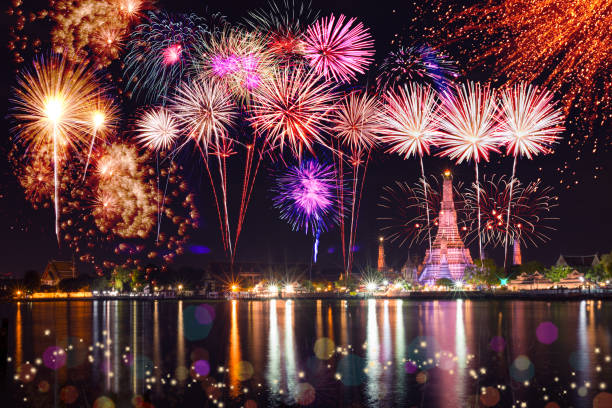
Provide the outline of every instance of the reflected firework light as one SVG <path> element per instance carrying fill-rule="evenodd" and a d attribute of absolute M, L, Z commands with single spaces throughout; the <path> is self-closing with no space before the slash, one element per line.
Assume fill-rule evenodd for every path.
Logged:
<path fill-rule="evenodd" d="M 400 247 L 405 245 L 409 247 L 422 244 L 430 235 L 435 236 L 438 224 L 438 218 L 442 201 L 442 179 L 434 176 L 426 177 L 427 183 L 426 187 L 422 181 L 412 183 L 396 181 L 393 185 L 383 187 L 383 191 L 378 205 L 383 209 L 383 215 L 378 218 L 382 225 L 382 230 L 386 238 L 393 242 L 397 242 Z M 470 212 L 466 206 L 464 198 L 465 188 L 462 182 L 453 184 L 453 195 L 457 217 L 457 221 L 460 234 L 464 237 L 468 231 L 468 216 Z M 428 224 L 427 209 L 430 215 Z M 425 187 L 427 191 L 425 196 Z"/>
<path fill-rule="evenodd" d="M 209 28 L 204 19 L 192 14 L 170 14 L 164 11 L 148 12 L 147 20 L 132 33 L 127 48 L 123 74 L 126 84 L 126 90 L 136 98 L 149 103 L 159 102 L 164 103 L 169 90 L 174 88 L 180 81 L 184 79 L 195 55 L 196 42 L 207 37 Z"/>

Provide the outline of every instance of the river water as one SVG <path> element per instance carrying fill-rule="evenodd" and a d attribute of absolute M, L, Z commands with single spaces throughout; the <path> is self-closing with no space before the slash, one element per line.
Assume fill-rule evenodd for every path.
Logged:
<path fill-rule="evenodd" d="M 488 301 L 326 300 L 274 300 L 262 301 L 67 301 L 0 304 L 0 316 L 9 320 L 6 386 L 9 406 L 162 407 L 170 406 L 255 407 L 279 406 L 426 407 L 526 406 L 531 407 L 612 407 L 612 306 L 607 301 L 550 302 L 538 301 Z"/>

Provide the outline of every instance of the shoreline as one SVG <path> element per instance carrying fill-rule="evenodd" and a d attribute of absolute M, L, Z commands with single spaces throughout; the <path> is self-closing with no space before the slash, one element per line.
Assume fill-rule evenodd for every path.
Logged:
<path fill-rule="evenodd" d="M 204 295 L 178 296 L 113 296 L 38 298 L 0 299 L 0 302 L 11 303 L 17 303 L 67 301 L 104 301 L 111 300 L 134 301 L 175 301 L 180 300 L 221 301 L 233 300 L 246 301 L 263 301 L 275 299 L 282 300 L 361 300 L 372 299 L 393 300 L 397 299 L 406 300 L 421 300 L 425 301 L 436 300 L 456 300 L 460 299 L 471 300 L 522 300 L 545 301 L 569 301 L 592 300 L 612 300 L 612 291 L 581 292 L 534 291 L 502 293 L 498 292 L 458 291 L 449 291 L 447 292 L 415 292 L 404 294 L 391 295 L 363 294 L 356 295 L 342 294 L 296 294 L 289 296 L 223 296 L 211 297 Z"/>

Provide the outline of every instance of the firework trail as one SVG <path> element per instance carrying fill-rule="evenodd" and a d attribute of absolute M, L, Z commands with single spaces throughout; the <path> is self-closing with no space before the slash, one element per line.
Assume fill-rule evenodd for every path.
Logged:
<path fill-rule="evenodd" d="M 223 85 L 209 80 L 202 79 L 181 84 L 172 98 L 171 107 L 180 125 L 187 131 L 187 141 L 181 147 L 190 141 L 194 142 L 196 147 L 200 152 L 207 168 L 215 198 L 217 194 L 208 162 L 208 147 L 220 149 L 216 155 L 219 169 L 222 198 L 223 216 L 219 210 L 219 218 L 225 221 L 220 223 L 225 248 L 231 258 L 232 254 L 227 197 L 227 182 L 226 161 L 229 154 L 224 154 L 223 149 L 228 146 L 228 130 L 234 123 L 237 117 L 236 106 L 232 99 L 230 94 Z M 217 209 L 221 209 L 217 200 Z"/>
<path fill-rule="evenodd" d="M 428 85 L 434 88 L 439 92 L 446 92 L 453 86 L 453 82 L 459 75 L 455 62 L 448 59 L 448 57 L 439 51 L 427 45 L 421 45 L 409 47 L 400 46 L 395 50 L 391 51 L 381 64 L 379 68 L 379 73 L 376 78 L 377 87 L 383 91 L 414 82 L 424 85 Z"/>
<path fill-rule="evenodd" d="M 393 185 L 383 187 L 383 191 L 379 204 L 384 210 L 385 214 L 378 219 L 384 223 L 382 229 L 386 237 L 392 242 L 398 242 L 400 246 L 408 245 L 410 247 L 421 244 L 434 233 L 439 221 L 437 216 L 441 208 L 442 198 L 442 179 L 430 175 L 425 183 L 419 181 L 414 184 L 396 181 Z M 464 197 L 466 193 L 463 184 L 453 185 L 453 193 L 459 228 L 463 234 L 467 234 L 470 210 L 466 207 Z M 429 210 L 433 213 L 434 217 L 429 217 Z"/>
<path fill-rule="evenodd" d="M 422 156 L 430 154 L 430 148 L 435 142 L 439 134 L 437 126 L 437 113 L 439 105 L 435 93 L 432 88 L 410 83 L 409 87 L 405 85 L 397 91 L 388 91 L 385 97 L 385 113 L 384 117 L 385 127 L 384 135 L 380 140 L 389 146 L 387 152 L 403 155 L 407 159 L 414 155 L 419 157 L 420 163 L 424 202 L 428 206 L 427 182 L 425 178 L 425 171 Z M 429 247 L 431 253 L 431 233 L 428 229 Z M 426 211 L 427 219 L 427 225 L 429 225 L 429 211 L 427 207 Z"/>
<path fill-rule="evenodd" d="M 356 24 L 356 18 L 350 18 L 345 22 L 346 16 L 340 15 L 337 20 L 333 14 L 331 16 L 321 18 L 307 29 L 304 38 L 304 53 L 306 58 L 317 73 L 340 82 L 350 82 L 355 79 L 357 73 L 363 74 L 367 66 L 373 61 L 374 49 L 374 41 L 366 27 L 360 22 Z"/>
<path fill-rule="evenodd" d="M 540 153 L 545 154 L 553 151 L 549 148 L 560 139 L 559 135 L 564 129 L 562 125 L 564 118 L 563 114 L 554 107 L 553 96 L 550 92 L 533 87 L 524 82 L 501 92 L 501 115 L 499 135 L 506 140 L 506 154 L 514 156 L 510 188 L 510 197 L 512 195 L 517 163 L 519 156 L 531 159 Z M 504 245 L 504 268 L 507 264 L 508 238 L 509 229 L 507 229 Z M 508 203 L 506 224 L 510 226 L 510 218 L 512 199 Z"/>
<path fill-rule="evenodd" d="M 352 92 L 338 102 L 330 118 L 332 133 L 338 141 L 338 147 L 335 152 L 337 156 L 338 178 L 338 193 L 341 205 L 341 238 L 343 245 L 343 254 L 346 259 L 346 254 L 344 246 L 345 241 L 343 205 L 344 201 L 344 173 L 342 168 L 345 154 L 348 156 L 348 160 L 352 167 L 353 176 L 351 181 L 352 187 L 350 214 L 351 224 L 350 222 L 348 249 L 348 263 L 345 258 L 345 267 L 348 274 L 351 269 L 353 256 L 351 249 L 356 238 L 358 216 L 361 193 L 365 179 L 368 161 L 363 162 L 363 157 L 366 153 L 369 160 L 370 151 L 384 130 L 380 103 L 376 98 L 364 92 Z M 359 179 L 359 169 L 364 163 L 364 175 Z M 347 153 L 343 152 L 342 147 L 346 147 Z"/>
<path fill-rule="evenodd" d="M 311 72 L 299 68 L 295 69 L 285 67 L 276 71 L 269 81 L 264 81 L 254 95 L 250 119 L 256 132 L 265 136 L 270 147 L 279 148 L 282 153 L 286 144 L 296 157 L 301 157 L 304 149 L 313 152 L 314 143 L 325 145 L 322 133 L 329 113 L 332 109 L 335 95 L 332 91 L 332 83 Z"/>
<path fill-rule="evenodd" d="M 173 89 L 187 74 L 187 69 L 193 62 L 196 44 L 203 39 L 208 38 L 208 27 L 205 20 L 193 14 L 170 14 L 163 11 L 148 12 L 147 20 L 136 28 L 129 41 L 125 58 L 123 75 L 127 91 L 149 103 L 159 102 L 164 103 L 168 90 Z"/>
<path fill-rule="evenodd" d="M 304 56 L 305 52 L 303 38 L 307 26 L 313 24 L 318 17 L 318 12 L 314 9 L 309 1 L 301 2 L 297 0 L 284 0 L 276 2 L 270 1 L 266 9 L 260 9 L 250 12 L 246 19 L 246 23 L 248 27 L 261 33 L 267 37 L 267 46 L 274 56 L 282 63 L 292 65 L 298 64 L 305 61 Z"/>
<path fill-rule="evenodd" d="M 71 64 L 63 57 L 53 55 L 48 58 L 35 61 L 33 70 L 22 70 L 18 76 L 14 96 L 10 101 L 13 105 L 12 116 L 17 123 L 13 130 L 19 141 L 25 143 L 28 153 L 34 155 L 41 150 L 52 154 L 53 170 L 55 222 L 55 230 L 59 245 L 60 240 L 59 233 L 60 202 L 59 193 L 59 171 L 60 161 L 67 153 L 69 149 L 78 149 L 85 141 L 87 130 L 86 123 L 90 122 L 91 107 L 95 105 L 95 99 L 101 90 L 92 71 L 84 64 Z"/>
<path fill-rule="evenodd" d="M 493 92 L 489 87 L 471 82 L 458 88 L 454 94 L 447 93 L 442 105 L 443 112 L 439 120 L 440 136 L 437 143 L 442 150 L 437 155 L 447 157 L 459 164 L 463 161 L 473 160 L 475 165 L 475 183 L 477 191 L 479 190 L 479 177 L 478 164 L 481 159 L 488 161 L 490 152 L 500 152 L 498 146 L 503 142 L 497 133 L 497 113 L 498 109 Z M 478 216 L 478 230 L 479 252 L 481 262 L 484 258 L 481 233 L 480 206 L 477 204 Z M 476 199 L 480 198 L 477 193 Z"/>
<path fill-rule="evenodd" d="M 536 246 L 538 242 L 545 242 L 549 239 L 546 233 L 555 229 L 548 224 L 557 218 L 551 217 L 551 210 L 557 206 L 557 197 L 553 195 L 552 187 L 542 186 L 540 181 L 529 183 L 525 186 L 516 178 L 513 182 L 504 176 L 484 176 L 479 194 L 474 187 L 469 189 L 464 194 L 467 223 L 470 227 L 477 223 L 477 212 L 479 208 L 483 218 L 481 231 L 485 245 L 495 246 L 506 245 L 508 234 L 513 241 L 518 240 L 525 246 L 532 244 Z M 511 208 L 510 217 L 507 217 L 507 208 Z M 469 228 L 470 232 L 477 231 L 476 228 Z M 480 193 L 480 201 L 476 198 Z"/>
<path fill-rule="evenodd" d="M 308 234 L 312 234 L 315 238 L 313 251 L 315 263 L 317 259 L 319 234 L 339 222 L 338 201 L 335 194 L 336 190 L 336 173 L 331 165 L 321 164 L 314 160 L 305 160 L 298 165 L 289 167 L 286 171 L 277 177 L 273 190 L 276 195 L 273 200 L 274 206 L 281 212 L 281 218 L 290 223 L 293 230 L 301 230 Z"/>

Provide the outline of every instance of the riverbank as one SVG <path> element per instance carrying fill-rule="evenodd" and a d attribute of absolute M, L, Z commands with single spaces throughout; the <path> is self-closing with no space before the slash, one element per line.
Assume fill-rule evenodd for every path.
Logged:
<path fill-rule="evenodd" d="M 612 291 L 567 291 L 548 290 L 544 291 L 462 291 L 431 291 L 405 292 L 390 294 L 359 293 L 352 295 L 348 293 L 330 293 L 296 294 L 277 296 L 259 295 L 248 293 L 234 293 L 216 296 L 196 295 L 185 296 L 181 295 L 167 296 L 159 296 L 148 294 L 133 294 L 106 296 L 102 295 L 86 297 L 82 296 L 70 296 L 66 294 L 60 297 L 38 298 L 30 298 L 26 297 L 5 299 L 1 301 L 16 302 L 39 302 L 62 301 L 124 300 L 139 301 L 172 300 L 200 300 L 204 301 L 237 300 L 268 300 L 273 299 L 290 300 L 346 300 L 379 299 L 432 300 L 455 300 L 459 299 L 480 300 L 525 300 L 558 301 L 601 300 L 612 300 Z"/>

